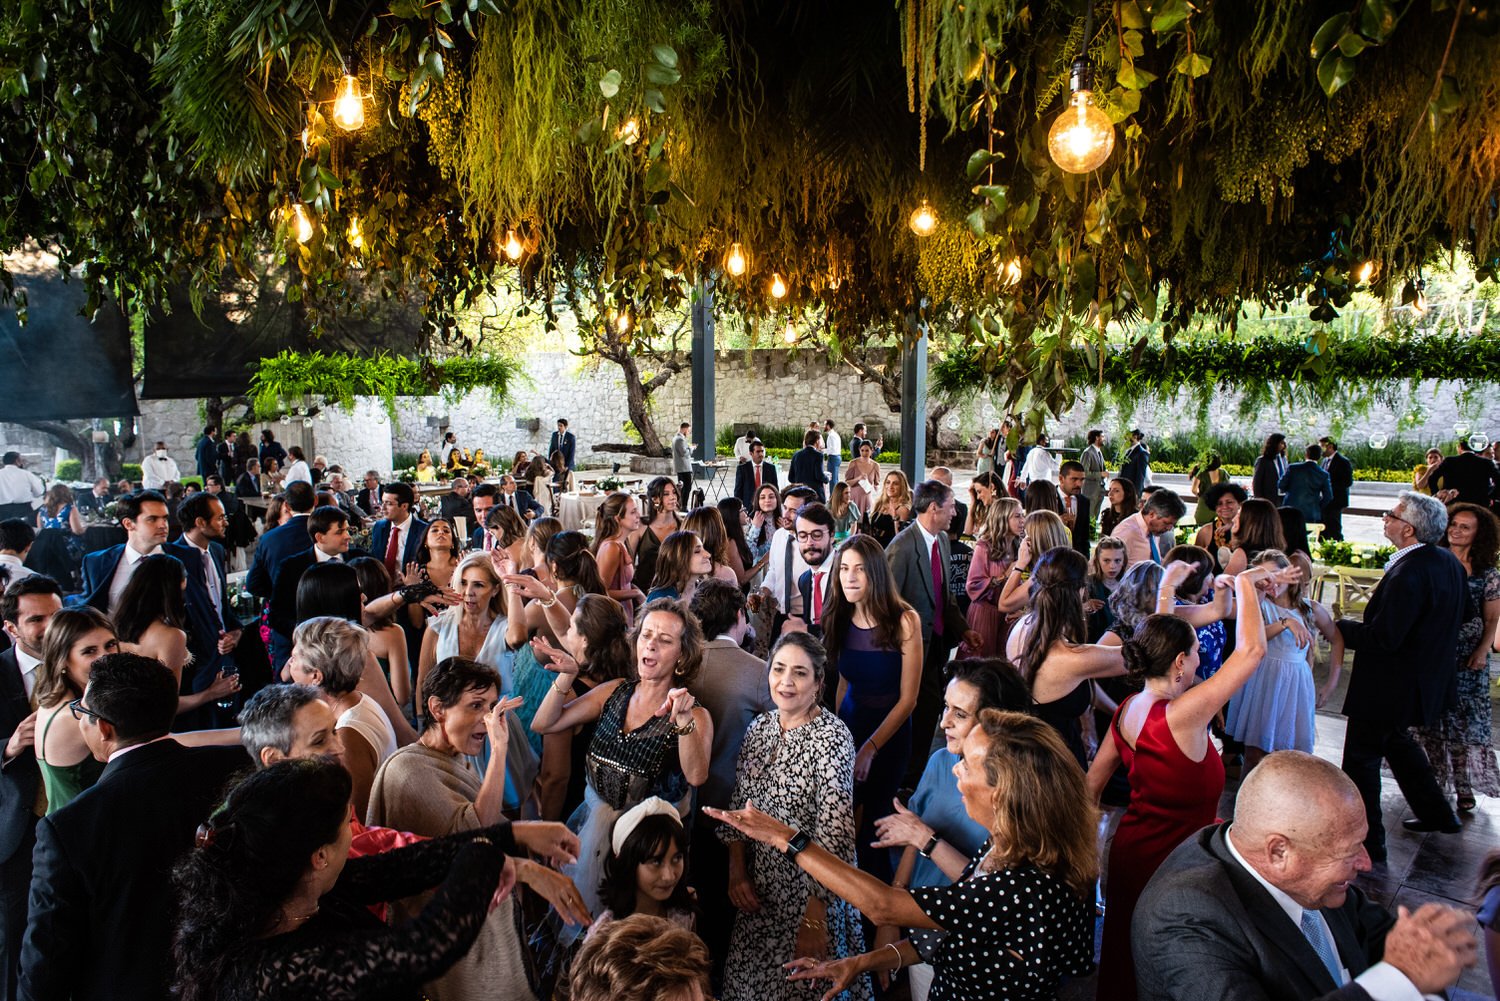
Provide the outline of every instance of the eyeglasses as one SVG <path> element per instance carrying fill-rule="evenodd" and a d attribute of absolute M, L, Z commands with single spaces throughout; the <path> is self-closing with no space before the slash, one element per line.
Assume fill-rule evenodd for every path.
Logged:
<path fill-rule="evenodd" d="M 1411 524 L 1409 520 L 1397 514 L 1394 509 L 1382 512 L 1382 518 L 1391 518 L 1389 519 L 1400 521 L 1409 525 Z"/>
<path fill-rule="evenodd" d="M 90 717 L 97 721 L 101 722 L 110 723 L 111 727 L 115 725 L 112 721 L 82 705 L 82 699 L 78 698 L 68 703 L 68 706 L 75 720 L 82 721 L 85 716 Z"/>
<path fill-rule="evenodd" d="M 801 542 L 820 541 L 825 540 L 830 536 L 826 528 L 814 531 L 804 531 L 795 533 L 797 541 Z"/>

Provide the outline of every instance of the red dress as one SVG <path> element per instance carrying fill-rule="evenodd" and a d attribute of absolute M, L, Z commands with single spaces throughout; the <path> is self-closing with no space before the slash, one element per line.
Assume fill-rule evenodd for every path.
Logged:
<path fill-rule="evenodd" d="M 1195 832 L 1214 822 L 1225 782 L 1223 762 L 1211 741 L 1203 760 L 1194 762 L 1186 756 L 1171 733 L 1166 713 L 1167 699 L 1152 704 L 1132 750 L 1120 732 L 1120 718 L 1130 700 L 1121 702 L 1111 726 L 1111 734 L 1130 779 L 1131 797 L 1110 849 L 1108 889 L 1097 997 L 1120 1001 L 1133 1001 L 1138 996 L 1129 935 L 1134 909 L 1148 881 L 1170 853 Z"/>

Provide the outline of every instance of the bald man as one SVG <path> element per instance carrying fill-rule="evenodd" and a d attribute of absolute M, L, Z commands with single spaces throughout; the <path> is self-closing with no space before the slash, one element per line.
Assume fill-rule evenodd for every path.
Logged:
<path fill-rule="evenodd" d="M 1354 884 L 1355 877 L 1371 867 L 1364 846 L 1366 814 L 1357 788 L 1335 765 L 1303 752 L 1283 751 L 1268 755 L 1241 785 L 1233 822 L 1206 828 L 1178 847 L 1155 874 L 1138 904 L 1132 927 L 1132 943 L 1141 1001 L 1312 1001 L 1414 1001 L 1452 986 L 1477 955 L 1472 918 L 1455 909 L 1431 903 L 1395 916 L 1367 899 Z"/>

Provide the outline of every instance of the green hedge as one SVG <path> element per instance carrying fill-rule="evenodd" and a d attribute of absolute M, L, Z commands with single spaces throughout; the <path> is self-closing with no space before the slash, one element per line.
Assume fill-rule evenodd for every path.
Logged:
<path fill-rule="evenodd" d="M 1355 467 L 1354 476 L 1355 481 L 1398 483 L 1410 483 L 1412 476 L 1412 469 L 1377 469 Z M 1152 473 L 1170 473 L 1187 474 L 1191 467 L 1181 463 L 1169 462 L 1158 462 L 1153 455 L 1150 465 Z M 1253 475 L 1253 466 L 1237 464 L 1225 464 L 1221 466 L 1230 476 L 1248 478 Z"/>
<path fill-rule="evenodd" d="M 803 446 L 804 435 L 807 429 L 805 425 L 757 425 L 758 438 L 765 444 L 768 454 L 777 457 L 786 457 Z M 719 429 L 716 441 L 716 450 L 731 455 L 736 438 L 733 426 L 724 426 Z M 883 434 L 885 449 L 884 455 L 899 455 L 901 447 L 901 437 L 899 431 L 888 431 Z M 848 447 L 852 422 L 847 427 L 835 427 L 843 443 L 843 458 L 850 458 Z M 900 460 L 880 458 L 882 462 Z M 785 456 L 779 454 L 785 452 Z"/>
<path fill-rule="evenodd" d="M 66 459 L 57 463 L 54 475 L 56 479 L 72 482 L 80 480 L 82 476 L 82 461 L 77 459 Z"/>

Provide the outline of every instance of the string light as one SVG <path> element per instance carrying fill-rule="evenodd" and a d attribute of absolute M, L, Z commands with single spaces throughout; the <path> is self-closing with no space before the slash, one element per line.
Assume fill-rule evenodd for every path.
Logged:
<path fill-rule="evenodd" d="M 770 290 L 771 295 L 778 300 L 786 297 L 788 290 L 786 284 L 778 272 L 773 274 Z"/>
<path fill-rule="evenodd" d="M 1010 287 L 1019 283 L 1022 277 L 1022 268 L 1020 259 L 1016 257 L 998 268 L 1002 284 L 1006 287 Z"/>
<path fill-rule="evenodd" d="M 909 227 L 913 233 L 920 237 L 930 236 L 935 230 L 938 221 L 935 212 L 930 206 L 928 201 L 925 197 L 919 206 L 913 211 L 908 220 Z"/>
<path fill-rule="evenodd" d="M 362 233 L 360 229 L 358 216 L 351 217 L 349 228 L 346 235 L 349 245 L 356 250 L 360 250 L 364 248 L 364 243 Z"/>
<path fill-rule="evenodd" d="M 749 265 L 748 259 L 739 242 L 733 242 L 725 256 L 724 263 L 724 270 L 733 277 L 742 277 L 746 272 Z"/>
<path fill-rule="evenodd" d="M 792 344 L 796 342 L 797 338 L 797 334 L 793 322 L 789 319 L 786 324 L 784 331 L 784 339 L 787 344 Z"/>
<path fill-rule="evenodd" d="M 622 311 L 615 317 L 615 329 L 621 334 L 627 333 L 631 328 L 631 318 L 628 311 Z"/>
<path fill-rule="evenodd" d="M 346 74 L 342 78 L 334 104 L 333 117 L 334 123 L 345 131 L 356 131 L 363 127 L 365 122 L 364 99 L 356 77 Z"/>
<path fill-rule="evenodd" d="M 1114 128 L 1108 118 L 1093 102 L 1090 63 L 1081 57 L 1073 63 L 1071 85 L 1072 93 L 1068 107 L 1055 120 L 1048 133 L 1048 151 L 1053 160 L 1063 171 L 1080 174 L 1091 172 L 1103 164 L 1112 151 L 1114 143 Z"/>
<path fill-rule="evenodd" d="M 1374 268 L 1374 261 L 1365 261 L 1358 269 L 1355 276 L 1357 284 L 1367 284 L 1373 276 Z"/>
<path fill-rule="evenodd" d="M 640 133 L 639 122 L 634 118 L 630 118 L 621 124 L 617 132 L 617 138 L 627 145 L 631 145 L 638 141 Z"/>
<path fill-rule="evenodd" d="M 295 239 L 300 243 L 306 244 L 313 236 L 315 229 L 314 224 L 304 204 L 299 202 L 293 205 L 291 222 Z"/>
<path fill-rule="evenodd" d="M 513 229 L 508 229 L 505 241 L 503 245 L 503 251 L 508 259 L 514 262 L 519 260 L 524 252 L 524 248 Z"/>

